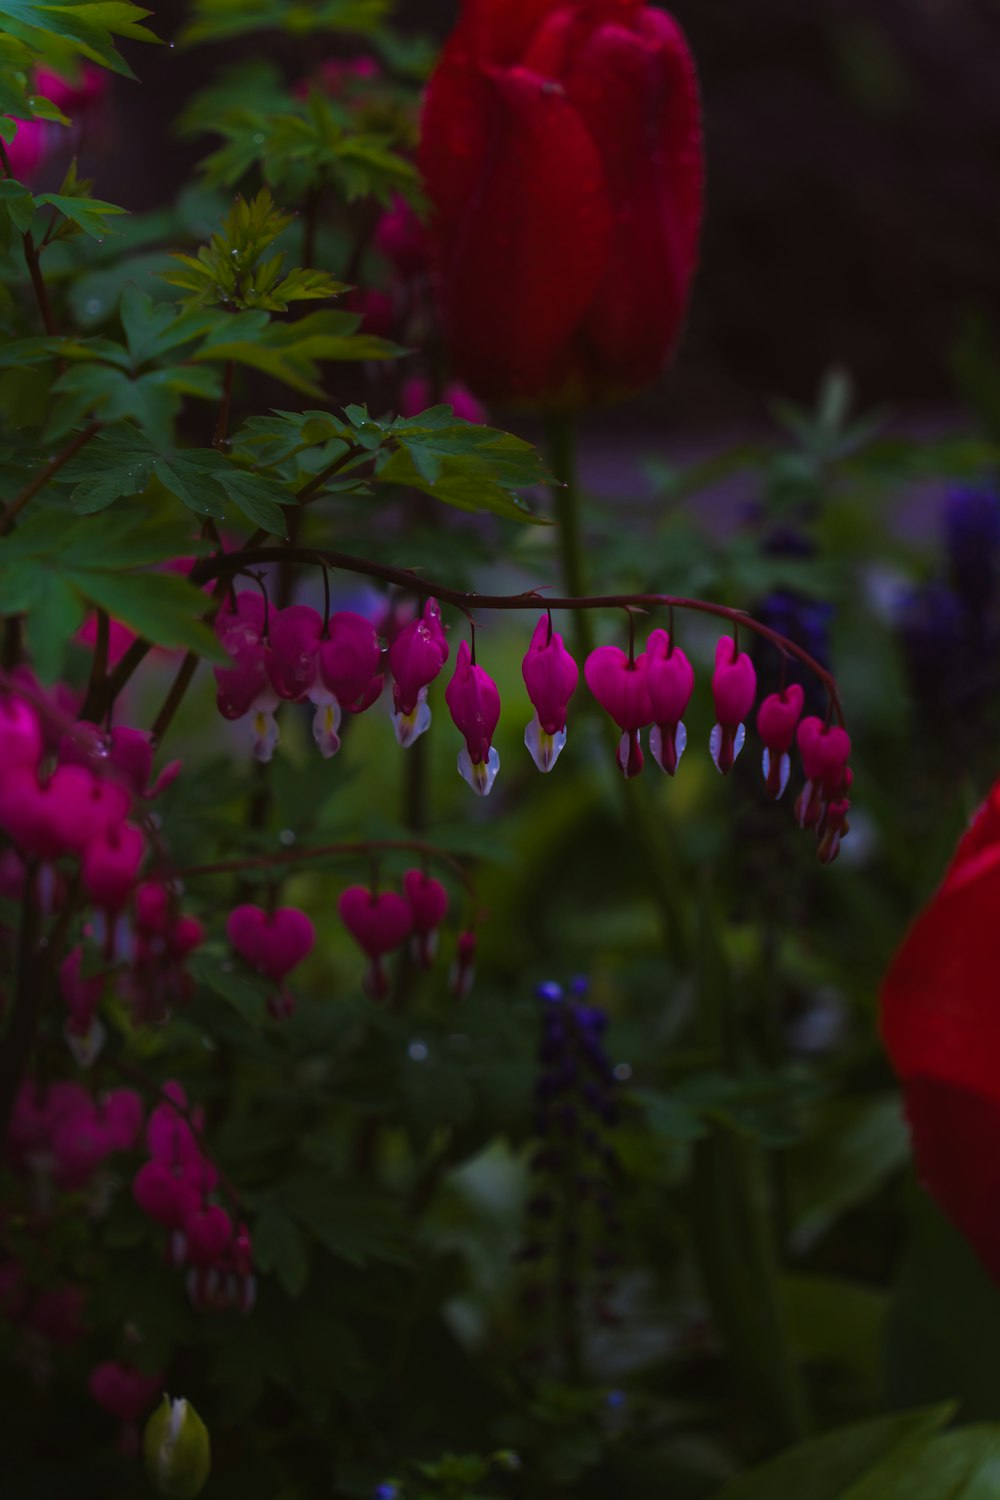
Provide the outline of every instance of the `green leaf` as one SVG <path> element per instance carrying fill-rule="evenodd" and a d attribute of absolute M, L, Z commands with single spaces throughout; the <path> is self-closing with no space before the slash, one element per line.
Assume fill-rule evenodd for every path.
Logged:
<path fill-rule="evenodd" d="M 189 649 L 213 661 L 227 660 L 212 630 L 199 619 L 205 608 L 205 596 L 185 579 L 173 574 L 108 572 L 69 566 L 64 569 L 64 576 L 77 587 L 83 596 L 154 644 Z"/>
<path fill-rule="evenodd" d="M 402 1265 L 409 1263 L 405 1220 L 382 1192 L 330 1181 L 328 1173 L 304 1172 L 282 1185 L 277 1194 L 280 1204 L 314 1235 L 332 1255 L 358 1268 L 373 1260 L 383 1260 Z"/>
<path fill-rule="evenodd" d="M 845 1491 L 843 1500 L 991 1500 L 1000 1485 L 1000 1425 L 969 1427 L 906 1446 L 890 1455 L 868 1475 Z"/>
<path fill-rule="evenodd" d="M 254 1259 L 261 1271 L 275 1273 L 290 1298 L 298 1297 L 307 1283 L 309 1270 L 306 1246 L 301 1233 L 290 1216 L 274 1204 L 266 1205 L 256 1220 L 253 1233 Z"/>
<path fill-rule="evenodd" d="M 116 50 L 113 37 L 122 37 L 145 42 L 154 42 L 158 40 L 142 23 L 151 13 L 128 0 L 85 0 L 81 3 L 65 4 L 48 4 L 41 0 L 0 0 L 0 30 L 10 33 L 31 49 L 41 54 L 51 47 L 54 39 L 66 48 L 127 77 L 134 77 L 132 70 Z"/>
<path fill-rule="evenodd" d="M 185 45 L 228 39 L 261 30 L 280 30 L 296 36 L 308 36 L 315 32 L 324 35 L 332 33 L 372 35 L 388 13 L 390 0 L 236 0 L 195 0 L 190 20 L 180 34 Z"/>
<path fill-rule="evenodd" d="M 30 228 L 35 212 L 35 201 L 30 191 L 20 183 L 10 177 L 0 182 L 0 207 L 9 217 L 17 229 L 23 233 Z"/>
<path fill-rule="evenodd" d="M 260 1030 L 266 1018 L 266 1000 L 272 988 L 263 979 L 243 968 L 236 969 L 230 961 L 202 950 L 188 958 L 188 968 L 198 982 L 229 1003 L 253 1030 Z"/>
<path fill-rule="evenodd" d="M 952 1416 L 953 1406 L 944 1405 L 896 1415 L 845 1428 L 791 1449 L 769 1463 L 726 1484 L 711 1500 L 844 1500 L 854 1482 L 864 1477 L 880 1460 L 895 1452 L 912 1451 L 913 1445 L 943 1427 Z"/>
<path fill-rule="evenodd" d="M 34 667 L 41 682 L 56 682 L 63 672 L 67 646 L 84 621 L 84 603 L 70 583 L 54 571 L 44 568 L 33 574 L 34 583 L 25 621 L 25 633 Z"/>
<path fill-rule="evenodd" d="M 287 538 L 287 525 L 281 506 L 294 503 L 294 496 L 282 487 L 270 480 L 228 466 L 218 471 L 217 480 L 227 495 L 254 524 L 279 537 Z"/>
<path fill-rule="evenodd" d="M 48 193 L 37 196 L 35 201 L 38 206 L 52 205 L 88 235 L 100 241 L 107 235 L 117 233 L 106 221 L 113 216 L 125 214 L 126 210 L 107 202 L 87 197 Z"/>

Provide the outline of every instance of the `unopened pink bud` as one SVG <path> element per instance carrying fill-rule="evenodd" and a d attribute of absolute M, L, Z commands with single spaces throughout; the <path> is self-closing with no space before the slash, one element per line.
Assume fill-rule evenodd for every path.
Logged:
<path fill-rule="evenodd" d="M 232 1238 L 232 1222 L 225 1210 L 215 1204 L 199 1209 L 189 1217 L 184 1226 L 187 1244 L 186 1257 L 190 1263 L 198 1265 L 212 1265 L 221 1258 Z"/>
<path fill-rule="evenodd" d="M 0 697 L 0 774 L 4 774 L 16 766 L 35 768 L 40 760 L 44 746 L 43 734 L 38 714 L 27 702 L 15 695 Z"/>
<path fill-rule="evenodd" d="M 163 1374 L 145 1375 L 130 1364 L 109 1361 L 98 1365 L 92 1370 L 88 1380 L 88 1391 L 95 1402 L 116 1419 L 127 1424 L 137 1423 L 158 1400 L 163 1389 Z"/>

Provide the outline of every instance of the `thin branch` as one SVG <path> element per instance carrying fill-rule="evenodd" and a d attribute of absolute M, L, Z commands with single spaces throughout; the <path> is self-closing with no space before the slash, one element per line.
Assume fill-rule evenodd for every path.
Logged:
<path fill-rule="evenodd" d="M 221 874 L 242 873 L 247 871 L 294 864 L 307 860 L 330 857 L 366 857 L 375 852 L 410 852 L 448 865 L 471 893 L 475 893 L 474 883 L 469 873 L 456 857 L 438 847 L 419 840 L 373 840 L 331 844 L 237 858 L 172 870 L 170 875 L 183 879 Z"/>
<path fill-rule="evenodd" d="M 101 428 L 101 422 L 94 419 L 82 430 L 46 465 L 22 489 L 0 515 L 0 536 L 7 534 L 16 518 L 38 492 L 46 486 L 56 473 L 78 453 L 95 435 Z"/>
<path fill-rule="evenodd" d="M 666 594 L 630 594 L 571 597 L 551 596 L 537 588 L 513 595 L 496 595 L 462 591 L 422 577 L 413 571 L 381 564 L 369 559 L 328 550 L 291 547 L 268 547 L 229 553 L 223 558 L 210 558 L 196 565 L 191 574 L 192 582 L 207 582 L 224 572 L 229 575 L 257 565 L 279 562 L 297 562 L 308 565 L 323 565 L 370 577 L 409 592 L 450 605 L 460 610 L 471 620 L 476 609 L 496 611 L 547 609 L 560 609 L 569 611 L 603 609 L 679 609 L 709 615 L 746 629 L 773 644 L 784 655 L 794 657 L 816 676 L 828 692 L 839 723 L 846 722 L 836 680 L 814 657 L 787 637 L 739 609 L 704 600 Z"/>
<path fill-rule="evenodd" d="M 235 368 L 235 361 L 231 360 L 226 363 L 223 381 L 223 391 L 211 445 L 222 452 L 228 448 L 228 432 L 231 409 Z"/>
<path fill-rule="evenodd" d="M 318 492 L 328 480 L 355 458 L 366 451 L 360 445 L 350 444 L 345 452 L 299 489 L 296 494 L 299 504 L 304 504 Z"/>

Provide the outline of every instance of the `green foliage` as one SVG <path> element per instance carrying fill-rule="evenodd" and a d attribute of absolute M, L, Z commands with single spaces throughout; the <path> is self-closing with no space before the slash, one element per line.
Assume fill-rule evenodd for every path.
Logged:
<path fill-rule="evenodd" d="M 225 40 L 261 30 L 280 30 L 299 37 L 333 32 L 366 36 L 374 33 L 389 11 L 389 0 L 312 0 L 308 4 L 301 0 L 194 0 L 191 19 L 180 35 L 186 44 Z"/>
<path fill-rule="evenodd" d="M 264 256 L 293 221 L 293 216 L 276 211 L 270 192 L 264 188 L 249 202 L 238 196 L 222 228 L 195 257 L 177 254 L 174 258 L 181 262 L 186 270 L 166 272 L 164 280 L 191 293 L 184 306 L 200 306 L 215 303 L 242 310 L 250 308 L 283 312 L 291 301 L 325 299 L 345 290 L 344 285 L 323 272 L 298 268 L 283 276 L 284 252 Z"/>

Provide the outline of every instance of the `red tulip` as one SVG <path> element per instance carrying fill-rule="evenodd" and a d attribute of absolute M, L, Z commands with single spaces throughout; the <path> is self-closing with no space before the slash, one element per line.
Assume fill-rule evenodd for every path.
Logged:
<path fill-rule="evenodd" d="M 924 1184 L 959 1230 L 969 1239 L 995 1281 L 1000 1282 L 1000 1008 L 997 1004 L 997 976 L 1000 966 L 1000 780 L 961 841 L 939 890 L 915 921 L 892 964 L 882 987 L 882 1032 L 891 1059 L 902 1083 L 918 1172 Z"/>
<path fill-rule="evenodd" d="M 553 407 L 618 396 L 647 384 L 660 371 L 678 336 L 695 267 L 702 206 L 703 164 L 696 74 L 685 39 L 672 17 L 637 0 L 465 0 L 462 15 L 429 85 L 423 116 L 420 162 L 431 204 L 433 252 L 447 334 L 457 371 L 481 397 L 524 400 Z"/>

